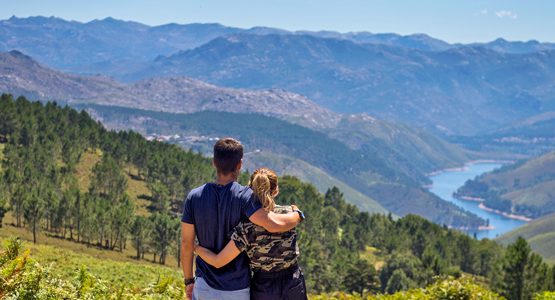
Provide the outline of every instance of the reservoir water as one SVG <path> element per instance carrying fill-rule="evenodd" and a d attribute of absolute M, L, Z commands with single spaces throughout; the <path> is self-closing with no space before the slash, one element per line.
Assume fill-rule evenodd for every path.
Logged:
<path fill-rule="evenodd" d="M 490 225 L 495 228 L 491 230 L 473 231 L 467 232 L 472 236 L 475 232 L 478 239 L 485 238 L 494 238 L 525 224 L 526 222 L 505 217 L 501 215 L 486 211 L 479 208 L 478 202 L 455 199 L 452 194 L 469 179 L 473 179 L 480 174 L 491 171 L 501 166 L 501 164 L 495 163 L 474 163 L 472 164 L 467 164 L 464 169 L 453 171 L 446 171 L 430 177 L 433 182 L 433 185 L 430 191 L 446 201 L 448 201 L 487 220 L 489 219 Z"/>

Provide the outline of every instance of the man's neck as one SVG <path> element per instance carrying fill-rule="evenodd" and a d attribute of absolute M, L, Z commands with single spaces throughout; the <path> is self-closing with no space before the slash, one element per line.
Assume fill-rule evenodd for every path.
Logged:
<path fill-rule="evenodd" d="M 235 174 L 230 174 L 228 175 L 218 175 L 216 179 L 216 184 L 221 185 L 226 185 L 232 182 L 237 181 L 237 176 L 233 175 Z"/>

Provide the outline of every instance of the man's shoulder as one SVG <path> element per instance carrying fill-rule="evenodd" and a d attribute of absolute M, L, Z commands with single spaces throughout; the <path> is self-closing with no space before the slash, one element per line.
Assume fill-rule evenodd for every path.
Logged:
<path fill-rule="evenodd" d="M 209 184 L 207 183 L 193 189 L 188 193 L 187 198 L 187 199 L 200 198 L 203 193 L 205 189 Z"/>
<path fill-rule="evenodd" d="M 242 198 L 250 199 L 253 193 L 252 189 L 248 186 L 244 186 L 237 182 L 233 182 L 235 183 L 231 187 L 234 194 L 239 197 Z"/>

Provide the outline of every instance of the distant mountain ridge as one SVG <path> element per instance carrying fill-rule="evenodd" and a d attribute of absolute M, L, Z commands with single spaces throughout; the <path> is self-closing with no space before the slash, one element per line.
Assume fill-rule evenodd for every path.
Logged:
<path fill-rule="evenodd" d="M 441 51 L 466 45 L 460 44 L 451 44 L 424 34 L 401 35 L 392 33 L 351 32 L 343 33 L 332 31 L 311 31 L 301 30 L 293 32 L 281 29 L 260 26 L 247 29 L 226 26 L 215 23 L 203 23 L 181 24 L 172 23 L 156 26 L 150 26 L 136 22 L 119 20 L 110 17 L 100 20 L 93 20 L 85 23 L 65 20 L 60 18 L 39 16 L 24 18 L 13 17 L 0 21 L 0 51 L 20 50 L 55 68 L 76 73 L 101 73 L 114 75 L 123 72 L 134 62 L 147 62 L 160 55 L 169 55 L 178 51 L 196 48 L 216 38 L 239 33 L 263 35 L 267 34 L 302 35 L 310 35 L 316 37 L 342 39 L 358 43 L 380 44 L 410 49 L 429 51 Z M 542 43 L 537 41 L 519 42 L 510 42 L 503 39 L 499 39 L 488 43 L 477 43 L 471 44 L 493 49 L 500 52 L 517 53 L 528 53 L 542 50 L 555 49 L 555 43 Z"/>
<path fill-rule="evenodd" d="M 454 48 L 440 52 L 428 52 L 377 44 L 359 44 L 346 40 L 330 39 L 304 35 L 257 35 L 239 34 L 215 39 L 200 47 L 158 59 L 144 69 L 129 75 L 129 79 L 145 78 L 152 76 L 189 76 L 223 86 L 246 88 L 277 87 L 303 94 L 322 106 L 340 112 L 368 112 L 380 118 L 423 127 L 448 134 L 470 135 L 497 128 L 542 112 L 555 109 L 555 87 L 552 83 L 555 79 L 555 50 L 522 54 L 501 53 L 481 47 L 468 47 Z"/>

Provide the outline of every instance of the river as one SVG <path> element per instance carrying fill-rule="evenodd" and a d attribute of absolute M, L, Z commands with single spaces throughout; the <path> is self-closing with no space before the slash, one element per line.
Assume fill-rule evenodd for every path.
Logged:
<path fill-rule="evenodd" d="M 473 235 L 476 233 L 478 239 L 485 238 L 494 238 L 514 229 L 526 223 L 526 222 L 509 218 L 483 210 L 478 207 L 478 202 L 455 199 L 452 194 L 469 179 L 472 179 L 479 175 L 494 170 L 502 165 L 498 163 L 474 163 L 467 164 L 463 170 L 445 171 L 430 177 L 433 183 L 430 191 L 443 199 L 452 203 L 485 219 L 490 221 L 490 226 L 495 227 L 491 230 L 471 231 L 468 234 Z"/>

